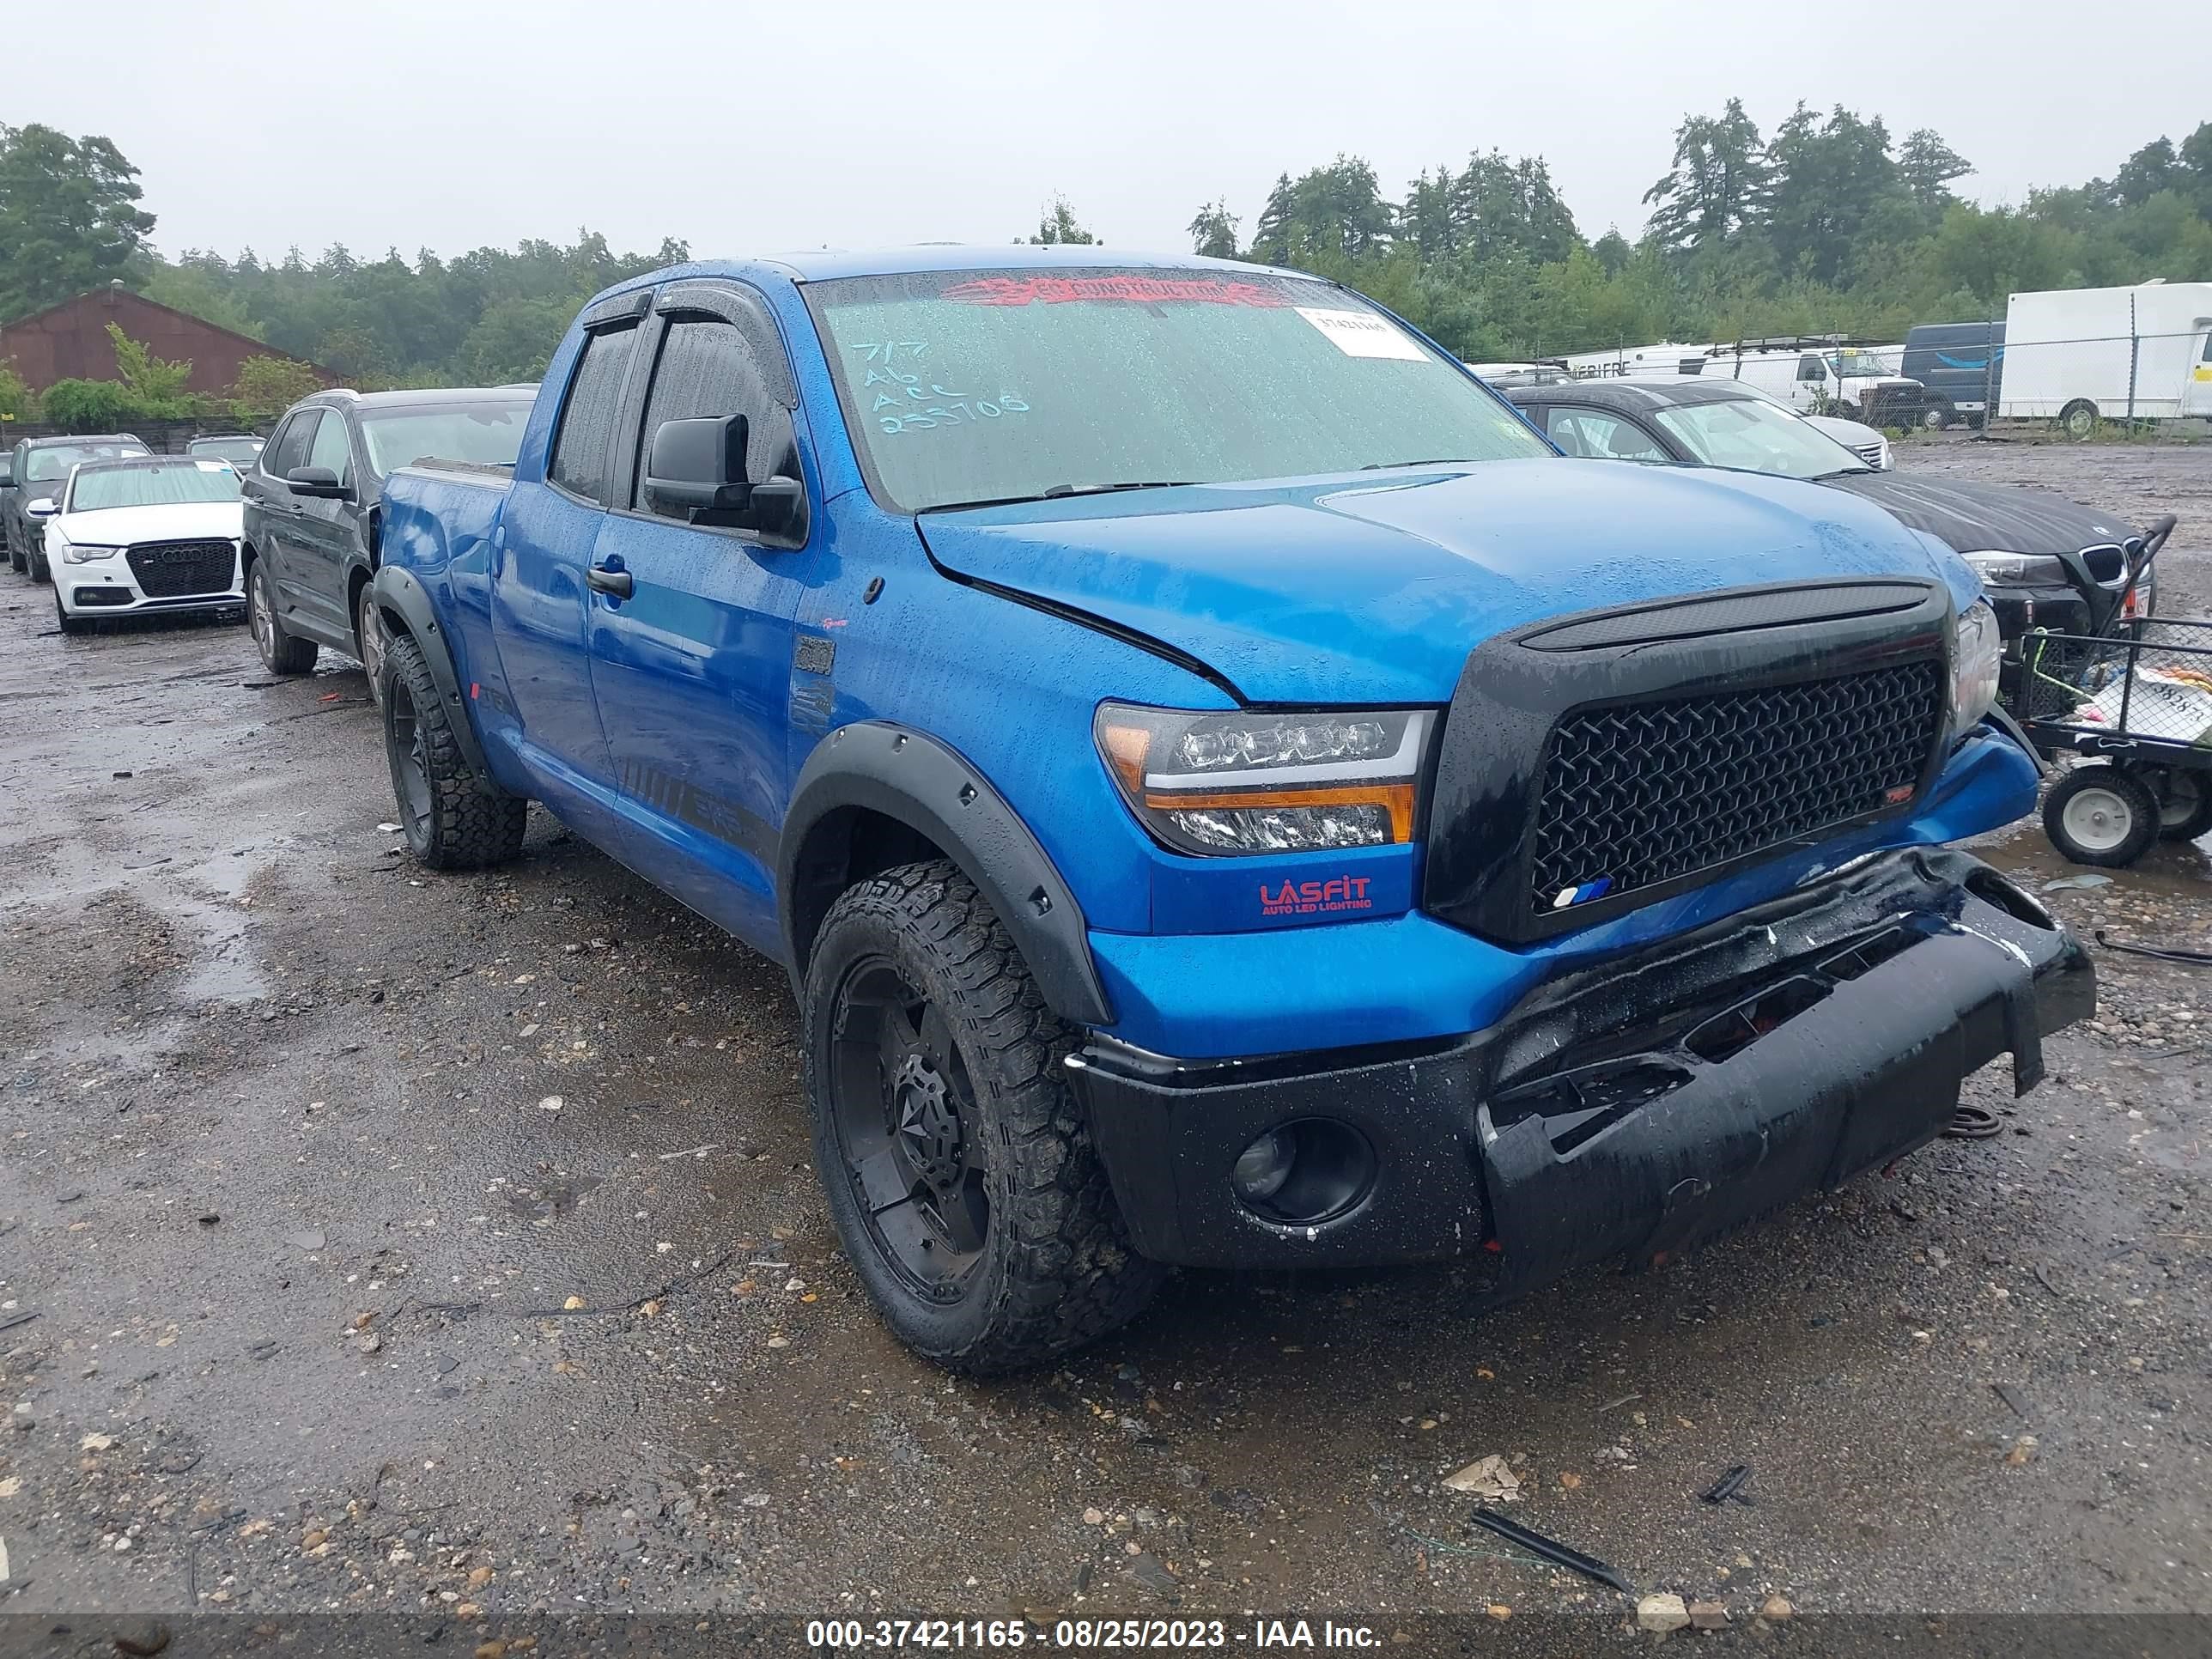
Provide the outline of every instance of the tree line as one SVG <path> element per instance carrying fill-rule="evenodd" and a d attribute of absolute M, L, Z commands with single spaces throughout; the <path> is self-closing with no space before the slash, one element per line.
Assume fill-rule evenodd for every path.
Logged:
<path fill-rule="evenodd" d="M 2142 144 L 2106 179 L 2032 192 L 2021 204 L 1978 205 L 1953 190 L 1973 166 L 1926 128 L 1894 139 L 1880 117 L 1800 105 L 1768 135 L 1731 99 L 1718 113 L 1686 116 L 1674 132 L 1671 162 L 1644 198 L 1650 215 L 1639 237 L 1583 234 L 1542 157 L 1492 149 L 1419 173 L 1394 198 L 1367 161 L 1350 155 L 1276 181 L 1249 227 L 1218 200 L 1198 210 L 1188 228 L 1196 252 L 1311 270 L 1361 288 L 1470 360 L 1515 360 L 1627 343 L 1834 331 L 1894 339 L 1913 323 L 1999 316 L 2011 290 L 2212 277 L 2212 122 Z M 364 388 L 535 380 L 583 300 L 621 278 L 689 257 L 672 238 L 649 252 L 616 252 L 597 232 L 442 258 L 428 249 L 365 259 L 341 244 L 318 255 L 155 252 L 136 168 L 107 138 L 0 126 L 0 322 L 117 279 L 156 300 L 327 367 Z M 1031 243 L 1096 240 L 1064 198 L 1046 204 Z M 234 394 L 241 416 L 289 388 L 281 358 L 268 358 Z M 0 363 L 0 412 L 28 410 L 28 393 Z M 157 364 L 137 377 L 166 385 Z"/>

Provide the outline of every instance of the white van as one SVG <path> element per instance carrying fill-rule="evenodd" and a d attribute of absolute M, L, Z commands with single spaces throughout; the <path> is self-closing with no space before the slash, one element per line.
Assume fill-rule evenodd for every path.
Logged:
<path fill-rule="evenodd" d="M 1897 373 L 1904 345 L 1848 344 L 1836 340 L 1806 339 L 1796 341 L 1752 341 L 1714 347 L 1705 374 L 1741 380 L 1806 413 L 1846 410 L 1875 427 L 1913 424 L 1923 389 L 1919 383 Z"/>
<path fill-rule="evenodd" d="M 1563 361 L 1573 378 L 1649 378 L 1661 374 L 1695 374 L 1703 372 L 1712 348 L 1709 345 L 1664 343 L 1632 347 L 1622 346 L 1603 350 L 1568 355 Z"/>
<path fill-rule="evenodd" d="M 2075 436 L 2087 436 L 2099 420 L 2212 417 L 2212 283 L 2153 283 L 2138 286 L 2019 293 L 2008 297 L 1998 412 L 2000 418 L 2053 418 Z"/>

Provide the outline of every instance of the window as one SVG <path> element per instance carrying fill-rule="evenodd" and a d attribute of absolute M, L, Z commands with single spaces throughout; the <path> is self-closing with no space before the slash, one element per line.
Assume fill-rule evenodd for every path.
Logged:
<path fill-rule="evenodd" d="M 351 466 L 351 452 L 346 422 L 342 415 L 331 413 L 324 419 L 316 432 L 305 465 L 312 467 L 326 469 L 335 474 L 341 483 L 350 483 Z"/>
<path fill-rule="evenodd" d="M 532 408 L 530 401 L 507 401 L 364 412 L 361 425 L 370 471 L 380 477 L 400 466 L 428 460 L 512 466 L 515 462 Z"/>
<path fill-rule="evenodd" d="M 1826 378 L 1826 366 L 1822 357 L 1817 354 L 1808 354 L 1801 357 L 1797 375 L 1799 382 L 1815 384 L 1825 384 Z"/>
<path fill-rule="evenodd" d="M 87 513 L 119 507 L 236 501 L 239 479 L 228 463 L 218 460 L 176 458 L 153 464 L 86 465 L 73 472 L 66 508 L 69 513 Z"/>
<path fill-rule="evenodd" d="M 281 480 L 286 478 L 293 469 L 307 464 L 306 457 L 323 412 L 319 409 L 307 409 L 294 413 L 264 452 L 263 465 L 269 475 Z"/>
<path fill-rule="evenodd" d="M 1556 406 L 1547 411 L 1547 428 L 1555 442 L 1570 456 L 1664 463 L 1671 459 L 1647 433 L 1624 419 L 1586 408 Z"/>
<path fill-rule="evenodd" d="M 1814 478 L 1870 470 L 1857 455 L 1834 441 L 1801 416 L 1760 399 L 1740 399 L 1662 409 L 1656 415 L 1657 422 L 1694 457 L 1709 465 L 1801 478 Z"/>
<path fill-rule="evenodd" d="M 798 470 L 788 416 L 769 392 L 757 355 L 736 326 L 718 319 L 682 319 L 672 321 L 663 342 L 642 422 L 641 459 L 633 504 L 664 516 L 688 519 L 687 508 L 655 505 L 645 498 L 644 480 L 653 437 L 662 423 L 674 420 L 744 414 L 748 419 L 747 477 L 757 482 L 778 475 L 796 477 Z"/>
<path fill-rule="evenodd" d="M 848 427 L 879 501 L 906 512 L 1131 483 L 1231 482 L 1357 471 L 1364 468 L 1540 456 L 1545 446 L 1497 397 L 1358 296 L 1319 282 L 1261 271 L 1110 268 L 922 272 L 810 282 L 802 290 L 827 347 Z"/>
<path fill-rule="evenodd" d="M 567 491 L 595 501 L 603 500 L 607 481 L 608 453 L 625 375 L 635 347 L 638 330 L 634 326 L 590 333 L 573 377 L 549 468 L 549 480 Z"/>
<path fill-rule="evenodd" d="M 28 448 L 22 483 L 58 482 L 65 479 L 73 467 L 82 462 L 148 453 L 144 446 L 135 440 L 118 442 L 99 442 L 43 446 Z"/>
<path fill-rule="evenodd" d="M 2207 333 L 2200 361 L 2212 365 L 2212 333 Z"/>

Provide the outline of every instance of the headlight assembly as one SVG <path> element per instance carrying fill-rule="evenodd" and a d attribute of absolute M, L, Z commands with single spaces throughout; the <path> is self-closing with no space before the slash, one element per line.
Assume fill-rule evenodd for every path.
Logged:
<path fill-rule="evenodd" d="M 109 545 L 82 545 L 70 543 L 62 552 L 64 562 L 75 564 L 112 558 L 120 550 L 119 547 Z"/>
<path fill-rule="evenodd" d="M 2000 586 L 2070 585 L 2071 580 L 2064 562 L 2057 557 L 1992 550 L 1972 552 L 1960 555 L 1966 563 L 1975 569 L 1987 586 Z"/>
<path fill-rule="evenodd" d="M 1960 615 L 1954 626 L 1952 658 L 1952 732 L 1954 738 L 1978 723 L 1995 704 L 1998 690 L 2002 639 L 1995 614 L 1987 601 L 1978 600 Z"/>
<path fill-rule="evenodd" d="M 1431 711 L 1279 713 L 1176 711 L 1110 703 L 1101 706 L 1093 726 L 1097 747 L 1125 800 L 1152 835 L 1176 852 L 1203 855 L 1252 855 L 1405 843 L 1413 840 L 1417 787 L 1434 715 Z"/>

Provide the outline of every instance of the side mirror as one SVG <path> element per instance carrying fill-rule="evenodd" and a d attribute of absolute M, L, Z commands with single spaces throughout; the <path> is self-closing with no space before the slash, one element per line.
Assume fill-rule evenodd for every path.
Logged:
<path fill-rule="evenodd" d="M 702 513 L 721 515 L 742 513 L 752 491 L 745 475 L 749 423 L 742 414 L 720 417 L 691 418 L 663 422 L 653 434 L 647 460 L 645 491 L 649 505 L 687 508 L 694 522 L 732 523 L 726 517 L 701 519 Z"/>
<path fill-rule="evenodd" d="M 805 486 L 796 479 L 778 475 L 756 483 L 746 479 L 749 419 L 740 414 L 665 422 L 654 432 L 647 459 L 644 492 L 650 506 L 684 508 L 690 524 L 756 530 L 768 544 L 795 548 L 804 544 L 808 531 Z"/>
<path fill-rule="evenodd" d="M 321 499 L 343 499 L 350 495 L 350 489 L 341 482 L 337 473 L 329 468 L 303 466 L 292 469 L 287 475 L 288 486 L 293 495 Z"/>
<path fill-rule="evenodd" d="M 58 504 L 52 497 L 40 497 L 27 503 L 26 511 L 30 517 L 41 519 L 49 518 L 54 515 L 58 510 Z"/>

